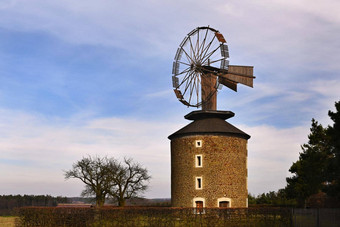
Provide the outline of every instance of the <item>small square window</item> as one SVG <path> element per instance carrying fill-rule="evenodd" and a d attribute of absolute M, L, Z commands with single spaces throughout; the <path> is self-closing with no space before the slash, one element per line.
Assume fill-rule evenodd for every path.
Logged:
<path fill-rule="evenodd" d="M 202 140 L 196 140 L 195 142 L 195 146 L 198 147 L 202 147 Z"/>

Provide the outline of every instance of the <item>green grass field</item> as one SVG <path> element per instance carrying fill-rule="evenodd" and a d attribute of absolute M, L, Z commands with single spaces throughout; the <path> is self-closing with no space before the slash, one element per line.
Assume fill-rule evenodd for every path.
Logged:
<path fill-rule="evenodd" d="M 15 225 L 15 221 L 17 217 L 4 217 L 0 216 L 0 227 L 14 227 Z"/>

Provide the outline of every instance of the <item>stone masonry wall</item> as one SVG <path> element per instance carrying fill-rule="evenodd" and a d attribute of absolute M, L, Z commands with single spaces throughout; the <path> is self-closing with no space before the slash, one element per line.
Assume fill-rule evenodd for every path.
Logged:
<path fill-rule="evenodd" d="M 193 198 L 200 197 L 205 199 L 204 207 L 218 207 L 218 198 L 226 197 L 231 199 L 231 207 L 247 207 L 247 198 L 248 194 L 247 187 L 247 140 L 242 138 L 226 136 L 219 136 L 210 135 L 206 136 L 189 136 L 173 139 L 171 142 L 171 195 L 173 207 L 193 207 Z M 203 167 L 195 167 L 195 155 L 201 154 Z M 195 187 L 196 177 L 202 177 L 202 189 L 200 190 Z M 195 147 L 195 140 L 202 140 L 202 147 Z"/>

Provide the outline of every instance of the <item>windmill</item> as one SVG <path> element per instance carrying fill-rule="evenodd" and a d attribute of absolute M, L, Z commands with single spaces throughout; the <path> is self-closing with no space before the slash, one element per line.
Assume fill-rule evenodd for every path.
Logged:
<path fill-rule="evenodd" d="M 169 136 L 171 152 L 171 203 L 173 207 L 194 207 L 196 213 L 204 213 L 204 207 L 247 207 L 248 190 L 247 185 L 247 178 L 248 174 L 247 163 L 248 150 L 247 145 L 250 136 L 225 120 L 235 116 L 234 112 L 217 110 L 217 91 L 224 86 L 236 92 L 238 83 L 253 88 L 253 66 L 229 65 L 229 53 L 228 46 L 224 37 L 220 32 L 208 26 L 209 27 L 199 27 L 188 33 L 178 47 L 173 64 L 172 73 L 172 80 L 174 91 L 178 100 L 188 107 L 202 107 L 202 110 L 193 111 L 183 117 L 191 122 Z"/>
<path fill-rule="evenodd" d="M 216 110 L 217 89 L 222 89 L 223 85 L 236 92 L 239 83 L 253 88 L 253 66 L 247 66 L 229 65 L 229 51 L 227 43 L 223 35 L 218 31 L 208 26 L 209 27 L 198 27 L 187 34 L 179 46 L 174 59 L 172 71 L 172 82 L 175 94 L 179 101 L 189 107 L 202 107 L 202 110 Z"/>

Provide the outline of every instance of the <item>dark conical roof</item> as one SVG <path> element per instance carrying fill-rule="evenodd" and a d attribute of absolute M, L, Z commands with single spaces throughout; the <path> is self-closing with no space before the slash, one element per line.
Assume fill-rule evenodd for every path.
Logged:
<path fill-rule="evenodd" d="M 240 130 L 231 124 L 225 121 L 225 120 L 234 116 L 234 113 L 230 111 L 223 111 L 202 110 L 198 111 L 194 111 L 186 115 L 185 118 L 189 120 L 195 120 L 189 124 L 181 129 L 172 134 L 168 138 L 171 140 L 175 138 L 186 136 L 195 135 L 224 135 L 243 138 L 249 140 L 250 136 L 244 132 Z"/>

